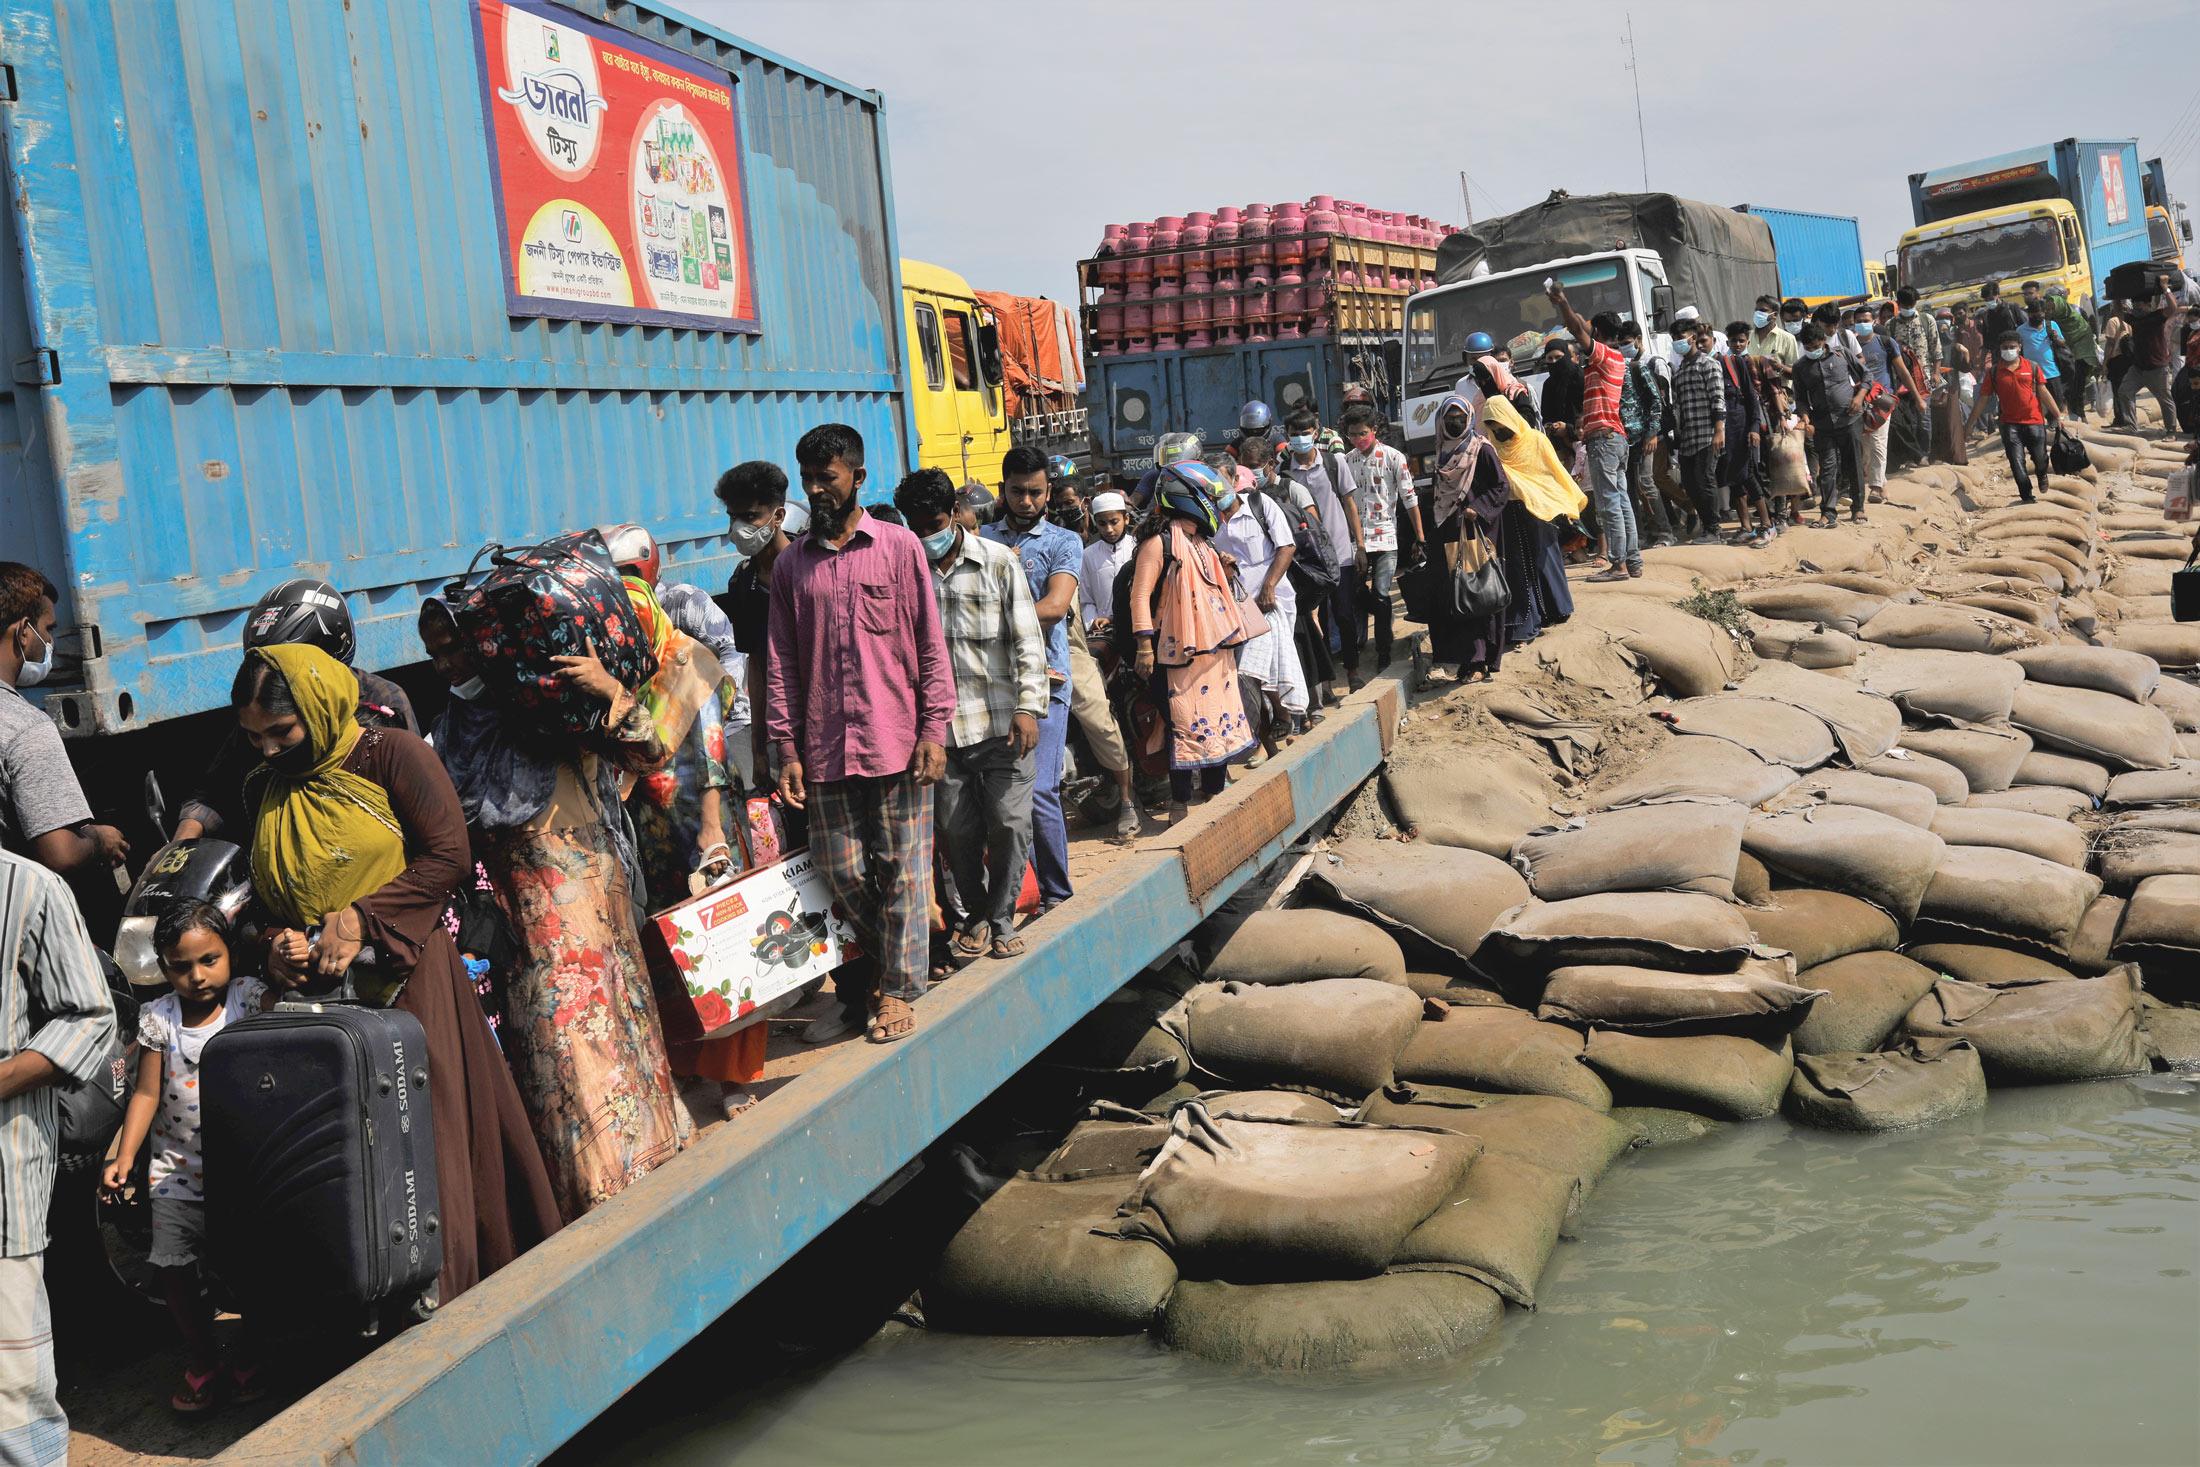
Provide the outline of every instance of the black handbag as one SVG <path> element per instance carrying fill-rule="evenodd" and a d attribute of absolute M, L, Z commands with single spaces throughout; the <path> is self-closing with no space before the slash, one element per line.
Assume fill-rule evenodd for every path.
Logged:
<path fill-rule="evenodd" d="M 2090 465 L 2090 459 L 2082 442 L 2066 430 L 2058 426 L 2055 430 L 2050 447 L 2049 464 L 2054 473 L 2065 475 L 2079 474 Z"/>
<path fill-rule="evenodd" d="M 2173 619 L 2178 622 L 2200 621 L 2200 534 L 2196 534 L 2192 552 L 2184 566 L 2172 574 L 2171 581 L 2171 606 Z"/>
<path fill-rule="evenodd" d="M 1478 523 L 1472 528 L 1472 542 L 1479 546 L 1483 557 L 1479 566 L 1471 570 L 1463 564 L 1452 570 L 1450 584 L 1450 611 L 1460 621 L 1477 621 L 1500 615 L 1509 607 L 1512 597 L 1498 556 Z"/>

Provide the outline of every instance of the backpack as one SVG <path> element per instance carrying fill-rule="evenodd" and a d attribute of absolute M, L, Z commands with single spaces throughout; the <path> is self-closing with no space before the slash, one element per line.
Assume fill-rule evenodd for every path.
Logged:
<path fill-rule="evenodd" d="M 1287 574 L 1294 588 L 1303 596 L 1315 601 L 1325 600 L 1335 589 L 1340 579 L 1339 562 L 1314 506 L 1298 507 L 1263 482 L 1256 485 L 1256 492 L 1280 511 L 1293 536 L 1294 557 Z M 1323 453 L 1322 460 L 1331 477 L 1332 493 L 1338 480 L 1334 455 Z"/>

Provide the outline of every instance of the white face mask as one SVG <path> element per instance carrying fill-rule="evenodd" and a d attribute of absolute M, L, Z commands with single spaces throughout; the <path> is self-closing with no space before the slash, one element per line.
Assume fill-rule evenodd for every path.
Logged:
<path fill-rule="evenodd" d="M 486 695 L 486 686 L 482 678 L 477 675 L 451 687 L 450 691 L 453 696 L 467 702 L 477 701 Z"/>
<path fill-rule="evenodd" d="M 2021 349 L 2016 347 L 2006 347 L 1999 350 L 1999 357 L 2003 362 L 2012 363 L 2016 362 L 2021 355 Z"/>
<path fill-rule="evenodd" d="M 754 557 L 770 546 L 777 535 L 780 526 L 775 520 L 759 525 L 744 521 L 734 521 L 729 526 L 729 538 L 737 552 L 745 559 Z"/>
<path fill-rule="evenodd" d="M 41 656 L 35 661 L 31 660 L 26 653 L 15 682 L 18 688 L 32 687 L 43 683 L 52 671 L 55 647 L 53 639 L 40 635 L 45 645 Z"/>

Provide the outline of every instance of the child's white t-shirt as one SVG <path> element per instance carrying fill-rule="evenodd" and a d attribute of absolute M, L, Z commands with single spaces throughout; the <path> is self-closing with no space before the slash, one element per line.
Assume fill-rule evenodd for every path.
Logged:
<path fill-rule="evenodd" d="M 162 1092 L 150 1134 L 157 1148 L 148 1163 L 152 1196 L 204 1201 L 199 1065 L 206 1041 L 230 1024 L 259 1010 L 267 986 L 259 979 L 238 976 L 225 989 L 223 1007 L 208 1024 L 194 1028 L 183 1024 L 180 997 L 172 991 L 142 1007 L 139 1018 L 140 1047 L 162 1054 Z"/>

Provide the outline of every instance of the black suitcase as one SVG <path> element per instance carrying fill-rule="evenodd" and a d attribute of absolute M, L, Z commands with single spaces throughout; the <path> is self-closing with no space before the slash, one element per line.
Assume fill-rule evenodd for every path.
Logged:
<path fill-rule="evenodd" d="M 374 1333 L 384 1313 L 419 1304 L 440 1271 L 442 1256 L 434 1139 L 424 1030 L 412 1015 L 393 1009 L 288 1001 L 226 1027 L 208 1040 L 201 1062 L 202 1126 L 210 1265 L 247 1306 L 287 1315 L 354 1308 L 366 1333 Z"/>

